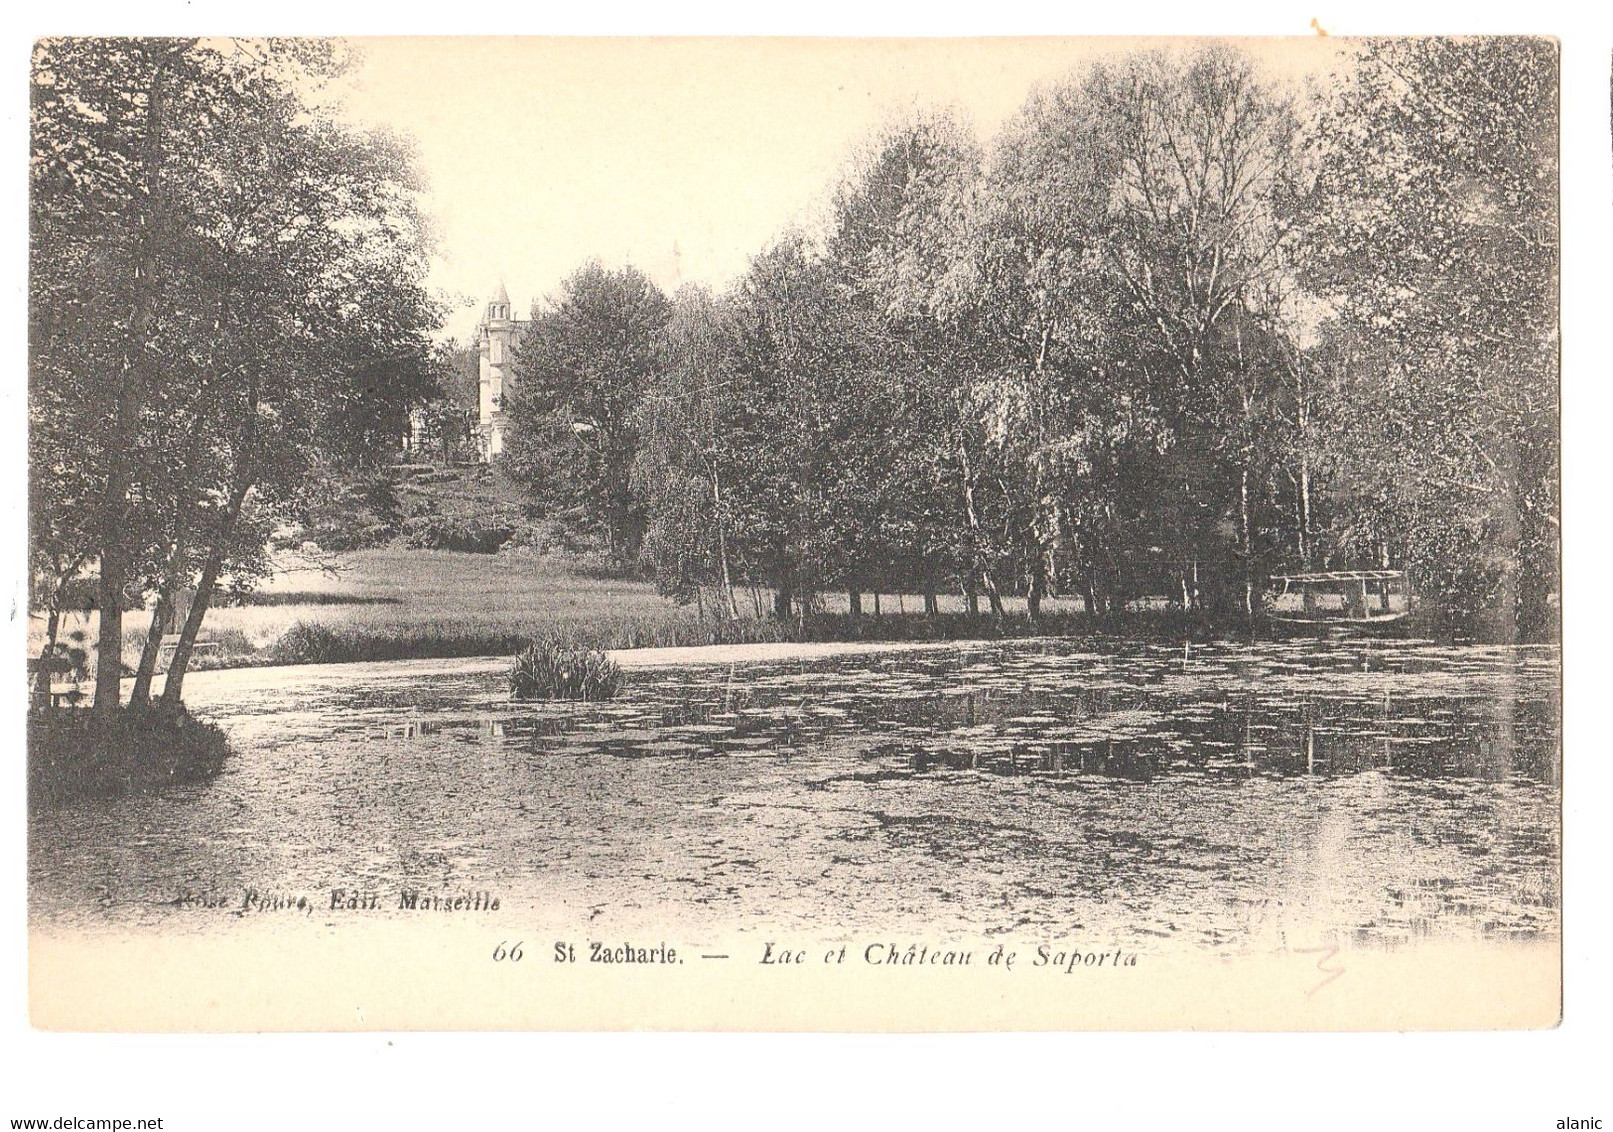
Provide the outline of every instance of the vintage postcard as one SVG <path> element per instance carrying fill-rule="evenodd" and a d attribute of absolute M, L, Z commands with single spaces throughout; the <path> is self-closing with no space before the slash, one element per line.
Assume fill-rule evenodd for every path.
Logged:
<path fill-rule="evenodd" d="M 1307 39 L 41 39 L 32 50 L 29 230 L 28 924 L 31 1021 L 50 1030 L 628 1030 L 1524 1029 L 1561 1018 L 1558 44 L 1543 37 Z"/>

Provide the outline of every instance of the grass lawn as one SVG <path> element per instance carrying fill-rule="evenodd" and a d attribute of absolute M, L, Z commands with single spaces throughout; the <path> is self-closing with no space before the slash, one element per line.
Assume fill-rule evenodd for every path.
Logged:
<path fill-rule="evenodd" d="M 676 605 L 660 597 L 649 582 L 587 577 L 554 560 L 516 553 L 496 555 L 387 547 L 341 555 L 342 571 L 334 576 L 310 569 L 283 573 L 263 587 L 257 604 L 210 609 L 207 628 L 216 634 L 239 629 L 256 648 L 266 648 L 295 623 L 373 628 L 377 632 L 428 627 L 454 631 L 493 631 L 527 635 L 556 623 L 620 616 L 637 620 L 678 619 L 685 616 Z"/>
<path fill-rule="evenodd" d="M 276 660 L 275 647 L 295 625 L 339 631 L 345 638 L 405 642 L 437 637 L 467 648 L 474 639 L 528 638 L 561 625 L 606 621 L 653 626 L 662 622 L 681 625 L 696 616 L 659 597 L 649 582 L 587 577 L 551 560 L 519 554 L 493 555 L 398 548 L 380 548 L 341 555 L 339 573 L 293 568 L 274 577 L 245 605 L 212 606 L 206 616 L 200 639 L 220 642 L 215 652 L 197 654 L 195 668 Z M 125 612 L 124 664 L 136 666 L 148 621 L 146 612 Z M 93 645 L 98 629 L 97 614 L 65 614 L 59 632 L 64 643 L 76 632 Z M 30 619 L 30 655 L 36 655 L 43 643 L 44 617 L 37 614 Z"/>
<path fill-rule="evenodd" d="M 195 655 L 194 669 L 269 664 L 513 654 L 535 638 L 560 633 L 587 647 L 609 649 L 784 641 L 802 638 L 798 625 L 750 616 L 758 604 L 768 609 L 770 594 L 738 593 L 741 621 L 722 623 L 658 596 L 652 583 L 601 576 L 561 560 L 524 553 L 484 554 L 388 547 L 343 554 L 334 573 L 290 564 L 242 604 L 210 607 L 200 638 L 215 645 Z M 962 597 L 942 594 L 940 618 L 923 618 L 920 595 L 881 595 L 882 619 L 846 617 L 847 595 L 827 594 L 824 612 L 803 635 L 809 640 L 936 639 L 1061 631 L 1052 622 L 1079 614 L 1079 600 L 1047 601 L 1042 627 L 1023 624 L 1023 599 L 1005 601 L 1011 618 L 1000 624 L 964 617 Z M 146 613 L 126 613 L 123 663 L 131 669 L 137 664 L 147 624 Z M 60 636 L 65 643 L 76 630 L 87 643 L 95 640 L 96 614 L 64 616 Z M 42 643 L 43 618 L 33 617 L 30 649 L 36 655 Z M 873 612 L 873 595 L 864 595 L 865 615 Z"/>

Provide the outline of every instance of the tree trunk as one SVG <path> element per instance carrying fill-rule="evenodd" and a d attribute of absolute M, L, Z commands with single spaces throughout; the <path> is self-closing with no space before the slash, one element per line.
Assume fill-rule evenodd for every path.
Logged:
<path fill-rule="evenodd" d="M 939 615 L 938 596 L 933 582 L 926 579 L 923 597 L 924 601 L 924 610 L 927 615 Z"/>
<path fill-rule="evenodd" d="M 99 615 L 94 713 L 106 720 L 118 712 L 121 691 L 122 609 L 130 479 L 130 451 L 140 408 L 140 384 L 147 362 L 145 356 L 146 338 L 155 317 L 157 298 L 157 216 L 160 206 L 165 64 L 160 63 L 153 72 L 147 98 L 144 135 L 140 147 L 147 206 L 140 216 L 141 237 L 134 272 L 134 292 L 110 442 L 111 456 L 101 508 Z"/>
<path fill-rule="evenodd" d="M 987 592 L 989 610 L 994 618 L 1000 619 L 1005 615 L 1005 611 L 1000 592 L 989 569 L 982 567 L 981 572 L 981 577 Z"/>
<path fill-rule="evenodd" d="M 711 476 L 720 576 L 727 603 L 727 610 L 732 620 L 739 620 L 739 615 L 732 582 L 728 556 L 718 473 L 714 465 L 711 469 Z"/>
<path fill-rule="evenodd" d="M 84 563 L 85 555 L 81 553 L 55 575 L 47 605 L 46 639 L 38 663 L 38 668 L 32 690 L 32 707 L 36 710 L 48 710 L 52 705 L 50 689 L 59 636 L 61 599 L 63 589 L 69 580 L 75 576 Z"/>
<path fill-rule="evenodd" d="M 1521 641 L 1555 641 L 1561 637 L 1560 616 L 1553 608 L 1550 599 L 1558 584 L 1559 570 L 1552 547 L 1556 534 L 1548 520 L 1544 520 L 1527 505 L 1520 509 L 1521 538 L 1514 553 L 1518 568 L 1516 598 L 1515 637 Z"/>
<path fill-rule="evenodd" d="M 792 581 L 787 572 L 781 572 L 776 581 L 774 599 L 774 616 L 780 620 L 789 619 L 794 602 Z"/>
<path fill-rule="evenodd" d="M 990 610 L 994 617 L 1001 618 L 1004 614 L 1001 597 L 981 550 L 980 527 L 973 489 L 973 473 L 962 422 L 961 403 L 958 410 L 959 415 L 955 427 L 955 446 L 959 458 L 962 475 L 962 491 L 969 534 L 970 571 L 972 575 L 977 573 L 981 578 L 987 591 Z"/>
<path fill-rule="evenodd" d="M 854 618 L 860 618 L 863 612 L 861 594 L 859 590 L 852 588 L 848 590 L 848 602 L 850 615 Z"/>
<path fill-rule="evenodd" d="M 1299 478 L 1299 551 L 1302 568 L 1307 571 L 1311 569 L 1312 547 L 1310 535 L 1311 510 L 1310 491 L 1310 473 L 1308 456 L 1302 457 Z"/>
<path fill-rule="evenodd" d="M 1298 516 L 1299 552 L 1302 569 L 1308 571 L 1312 569 L 1313 543 L 1311 536 L 1310 402 L 1306 371 L 1296 352 L 1291 368 L 1296 392 L 1296 420 L 1300 450 L 1300 465 L 1298 487 Z"/>
<path fill-rule="evenodd" d="M 118 397 L 113 426 L 107 481 L 102 499 L 98 587 L 98 621 L 95 694 L 93 708 L 98 717 L 109 718 L 118 711 L 121 692 L 122 664 L 122 605 L 125 574 L 125 542 L 130 524 L 128 496 L 130 487 L 129 451 L 133 426 L 140 408 L 133 359 L 124 366 L 123 388 Z"/>
<path fill-rule="evenodd" d="M 174 594 L 180 582 L 179 572 L 186 550 L 186 536 L 182 533 L 176 537 L 164 572 L 162 584 L 140 660 L 130 698 L 130 705 L 143 705 L 149 700 L 150 689 L 161 650 L 162 638 L 174 611 Z"/>
<path fill-rule="evenodd" d="M 204 566 L 190 612 L 181 631 L 167 673 L 161 703 L 166 706 L 177 707 L 181 704 L 182 686 L 197 637 L 210 601 L 212 592 L 222 565 L 222 552 L 216 548 L 209 556 Z"/>
<path fill-rule="evenodd" d="M 1026 595 L 1028 617 L 1033 622 L 1039 619 L 1048 576 L 1047 562 L 1057 538 L 1058 509 L 1055 503 L 1048 514 L 1045 459 L 1039 456 L 1033 462 L 1032 498 L 1034 503 L 1029 530 L 1032 545 L 1028 548 L 1029 580 Z M 1052 323 L 1043 326 L 1033 368 L 1037 383 L 1036 395 L 1031 402 L 1037 451 L 1042 450 L 1046 440 L 1044 371 L 1053 329 Z"/>
<path fill-rule="evenodd" d="M 153 612 L 146 639 L 142 651 L 129 701 L 131 708 L 149 703 L 150 688 L 161 649 L 163 631 L 172 612 L 172 602 L 169 589 L 165 588 L 159 596 Z"/>
<path fill-rule="evenodd" d="M 1059 551 L 1065 540 L 1064 514 L 1062 505 L 1055 502 L 1052 509 L 1050 533 L 1045 551 L 1045 591 L 1052 596 L 1058 596 L 1062 589 L 1061 573 L 1059 567 Z"/>
<path fill-rule="evenodd" d="M 105 718 L 115 714 L 119 706 L 121 693 L 122 609 L 122 572 L 121 557 L 114 545 L 118 536 L 112 535 L 103 542 L 98 589 L 98 634 L 94 710 L 97 715 Z"/>
<path fill-rule="evenodd" d="M 968 614 L 972 617 L 978 617 L 980 611 L 978 586 L 972 571 L 966 571 L 962 583 L 963 594 Z"/>
<path fill-rule="evenodd" d="M 190 659 L 222 565 L 224 549 L 233 533 L 251 483 L 247 482 L 236 486 L 227 505 L 223 522 L 213 536 L 215 541 L 205 563 L 189 612 L 170 661 L 161 700 L 165 706 L 178 707 L 181 702 L 182 687 Z"/>
<path fill-rule="evenodd" d="M 50 688 L 57 641 L 59 633 L 59 612 L 56 599 L 53 595 L 47 617 L 45 643 L 39 658 L 32 693 L 32 709 L 38 711 L 48 711 L 51 706 Z"/>
<path fill-rule="evenodd" d="M 1251 629 L 1256 611 L 1255 565 L 1252 545 L 1252 526 L 1249 489 L 1250 471 L 1246 455 L 1240 474 L 1240 548 L 1243 561 L 1243 611 Z"/>

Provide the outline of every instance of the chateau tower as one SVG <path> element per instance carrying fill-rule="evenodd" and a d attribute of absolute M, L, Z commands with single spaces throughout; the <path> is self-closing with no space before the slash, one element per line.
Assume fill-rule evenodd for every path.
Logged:
<path fill-rule="evenodd" d="M 479 352 L 479 433 L 483 459 L 491 461 L 503 451 L 506 426 L 505 399 L 508 390 L 515 349 L 527 320 L 512 319 L 511 303 L 504 285 L 501 281 L 494 295 L 487 305 L 484 318 L 478 330 Z"/>

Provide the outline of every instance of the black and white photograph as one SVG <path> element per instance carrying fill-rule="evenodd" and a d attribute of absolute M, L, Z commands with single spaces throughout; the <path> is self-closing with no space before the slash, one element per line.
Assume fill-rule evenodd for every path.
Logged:
<path fill-rule="evenodd" d="M 1310 36 L 1279 38 L 730 39 L 43 37 L 31 47 L 27 258 L 27 894 L 29 1017 L 42 1030 L 1412 1030 L 1552 1028 L 1562 1016 L 1563 797 L 1559 331 L 1560 42 L 1546 35 Z"/>

